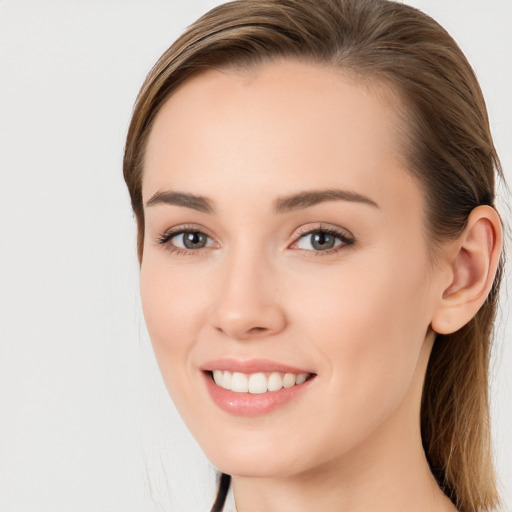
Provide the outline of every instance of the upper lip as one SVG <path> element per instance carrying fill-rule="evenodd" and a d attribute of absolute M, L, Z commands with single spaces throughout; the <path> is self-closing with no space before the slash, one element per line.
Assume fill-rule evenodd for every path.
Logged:
<path fill-rule="evenodd" d="M 286 364 L 266 359 L 259 359 L 241 360 L 230 358 L 222 358 L 209 361 L 201 366 L 201 370 L 206 371 L 221 370 L 225 371 L 238 372 L 248 374 L 262 372 L 274 372 L 300 374 L 303 373 L 315 373 L 305 369 L 299 368 Z"/>

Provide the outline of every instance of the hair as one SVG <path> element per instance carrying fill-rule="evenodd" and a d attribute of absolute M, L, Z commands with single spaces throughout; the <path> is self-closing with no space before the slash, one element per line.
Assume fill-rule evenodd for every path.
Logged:
<path fill-rule="evenodd" d="M 192 25 L 160 58 L 148 75 L 137 98 L 127 138 L 124 157 L 124 173 L 137 223 L 137 247 L 139 262 L 143 259 L 144 219 L 142 188 L 145 148 L 155 118 L 165 101 L 180 87 L 192 78 L 209 69 L 246 69 L 280 59 L 293 59 L 343 70 L 363 80 L 386 84 L 398 94 L 405 111 L 406 139 L 402 146 L 410 171 L 420 183 L 426 199 L 424 204 L 427 232 L 434 247 L 457 237 L 464 228 L 470 212 L 479 205 L 495 205 L 495 174 L 504 178 L 491 136 L 484 99 L 472 68 L 454 40 L 436 21 L 415 8 L 386 0 L 238 0 L 214 8 Z M 447 335 L 437 335 L 426 372 L 421 407 L 421 429 L 423 445 L 430 468 L 440 487 L 461 512 L 492 510 L 498 503 L 490 440 L 488 393 L 488 372 L 492 334 L 503 265 L 503 256 L 490 294 L 474 318 L 457 332 Z M 218 494 L 212 512 L 222 510 L 230 483 L 230 475 L 220 474 Z"/>

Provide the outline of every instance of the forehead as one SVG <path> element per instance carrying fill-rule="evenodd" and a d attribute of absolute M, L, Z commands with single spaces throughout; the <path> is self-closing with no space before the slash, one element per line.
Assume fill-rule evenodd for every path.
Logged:
<path fill-rule="evenodd" d="M 278 193 L 284 188 L 291 192 L 320 183 L 324 187 L 342 186 L 365 191 L 385 186 L 394 187 L 397 180 L 411 181 L 411 177 L 400 151 L 401 122 L 399 114 L 401 106 L 397 95 L 385 84 L 350 76 L 341 70 L 313 64 L 286 60 L 263 64 L 248 70 L 209 70 L 193 78 L 169 98 L 156 117 L 147 145 L 143 181 L 144 200 L 161 188 L 187 188 L 206 196 L 218 185 L 229 191 L 240 181 L 250 185 L 248 192 Z"/>

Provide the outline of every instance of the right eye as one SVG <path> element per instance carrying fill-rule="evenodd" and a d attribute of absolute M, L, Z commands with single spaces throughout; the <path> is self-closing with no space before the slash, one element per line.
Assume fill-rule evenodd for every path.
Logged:
<path fill-rule="evenodd" d="M 200 249 L 210 247 L 215 245 L 214 241 L 205 233 L 196 229 L 178 229 L 176 230 L 168 231 L 158 238 L 158 243 L 165 246 L 169 251 L 184 255 L 188 255 L 192 254 Z"/>

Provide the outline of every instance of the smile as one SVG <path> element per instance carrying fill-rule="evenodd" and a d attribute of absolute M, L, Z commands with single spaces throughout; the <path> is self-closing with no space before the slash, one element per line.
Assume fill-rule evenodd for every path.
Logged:
<path fill-rule="evenodd" d="M 214 370 L 212 374 L 215 384 L 227 390 L 237 393 L 263 394 L 269 392 L 275 392 L 285 388 L 287 389 L 305 382 L 313 374 L 305 373 L 301 373 L 297 374 L 276 372 L 268 373 L 261 372 L 248 374 L 237 372 L 218 370 Z"/>
<path fill-rule="evenodd" d="M 248 416 L 253 417 L 267 414 L 290 403 L 295 403 L 302 395 L 306 394 L 316 380 L 317 374 L 309 371 L 305 368 L 298 368 L 273 361 L 259 359 L 243 361 L 228 358 L 211 361 L 201 367 L 203 377 L 209 396 L 218 407 L 226 412 L 238 416 Z"/>

